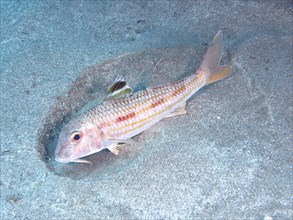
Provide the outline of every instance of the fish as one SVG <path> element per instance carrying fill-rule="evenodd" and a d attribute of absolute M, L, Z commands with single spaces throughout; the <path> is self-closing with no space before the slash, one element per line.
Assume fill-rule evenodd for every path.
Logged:
<path fill-rule="evenodd" d="M 124 145 L 135 145 L 133 137 L 148 129 L 155 124 L 164 118 L 186 114 L 186 103 L 188 99 L 200 89 L 207 85 L 222 79 L 230 75 L 232 71 L 231 65 L 221 66 L 220 62 L 222 58 L 223 50 L 222 39 L 224 34 L 220 30 L 215 36 L 210 45 L 199 68 L 191 75 L 177 81 L 162 85 L 150 87 L 144 90 L 133 92 L 122 77 L 118 77 L 113 84 L 108 90 L 109 95 L 101 102 L 95 106 L 72 119 L 61 130 L 55 152 L 55 161 L 62 163 L 68 163 L 72 162 L 81 163 L 92 163 L 84 158 L 85 157 L 94 154 L 105 149 L 111 150 L 109 151 L 118 156 Z"/>

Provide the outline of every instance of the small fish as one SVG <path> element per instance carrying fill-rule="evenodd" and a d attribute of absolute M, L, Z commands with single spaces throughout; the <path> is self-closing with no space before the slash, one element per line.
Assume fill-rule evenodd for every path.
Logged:
<path fill-rule="evenodd" d="M 222 33 L 220 30 L 214 38 L 198 70 L 192 75 L 182 79 L 176 82 L 151 88 L 134 93 L 132 91 L 123 78 L 117 78 L 113 85 L 107 91 L 111 94 L 101 103 L 72 120 L 66 125 L 62 129 L 55 152 L 55 160 L 62 163 L 76 162 L 85 163 L 91 163 L 81 158 L 98 152 L 104 149 L 109 149 L 113 154 L 118 155 L 123 145 L 132 145 L 133 142 L 131 138 L 149 128 L 162 119 L 166 117 L 181 115 L 186 113 L 185 106 L 188 99 L 201 88 L 228 76 L 231 72 L 231 66 L 220 66 L 220 62 L 222 55 Z"/>

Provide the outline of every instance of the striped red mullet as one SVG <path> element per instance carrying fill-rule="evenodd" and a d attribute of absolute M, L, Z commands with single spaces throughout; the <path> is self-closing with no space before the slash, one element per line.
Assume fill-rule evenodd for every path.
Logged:
<path fill-rule="evenodd" d="M 184 114 L 186 102 L 194 93 L 204 86 L 219 80 L 229 75 L 231 71 L 230 66 L 220 66 L 220 62 L 222 55 L 222 48 L 221 41 L 223 32 L 219 31 L 213 40 L 198 70 L 192 75 L 176 82 L 148 89 L 131 94 L 127 96 L 122 96 L 124 91 L 132 91 L 122 79 L 115 82 L 109 91 L 111 93 L 109 98 L 99 105 L 86 112 L 68 123 L 63 128 L 60 134 L 55 154 L 55 160 L 62 163 L 77 162 L 91 163 L 80 158 L 96 153 L 104 149 L 108 149 L 113 153 L 117 155 L 122 144 L 131 144 L 131 138 L 152 126 L 163 118 L 173 116 Z"/>

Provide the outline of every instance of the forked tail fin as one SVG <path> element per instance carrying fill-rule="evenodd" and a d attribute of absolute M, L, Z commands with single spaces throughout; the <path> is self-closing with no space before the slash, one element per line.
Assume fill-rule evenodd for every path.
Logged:
<path fill-rule="evenodd" d="M 209 77 L 206 84 L 209 84 L 217 81 L 226 77 L 230 75 L 232 70 L 230 66 L 220 66 L 220 62 L 222 57 L 223 49 L 222 42 L 222 38 L 223 36 L 222 31 L 219 31 L 214 38 L 211 44 L 208 49 L 203 61 L 199 68 L 201 71 L 205 71 L 209 72 Z"/>

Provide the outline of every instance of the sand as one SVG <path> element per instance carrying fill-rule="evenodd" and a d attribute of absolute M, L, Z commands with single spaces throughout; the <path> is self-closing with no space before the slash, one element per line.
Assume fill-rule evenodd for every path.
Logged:
<path fill-rule="evenodd" d="M 289 219 L 293 218 L 292 203 L 292 56 L 292 1 L 106 1 L 1 1 L 1 150 L 1 198 L 1 219 L 222 219 Z M 233 65 L 233 74 L 229 78 L 205 87 L 188 101 L 185 115 L 165 119 L 140 135 L 134 138 L 137 143 L 136 149 L 129 149 L 117 157 L 106 150 L 89 157 L 93 164 L 62 164 L 54 161 L 53 153 L 61 126 L 84 106 L 93 101 L 102 99 L 108 86 L 119 75 L 123 75 L 136 92 L 156 82 L 162 83 L 176 80 L 193 73 L 200 62 L 208 45 L 218 30 L 223 30 L 225 47 L 223 63 Z"/>

